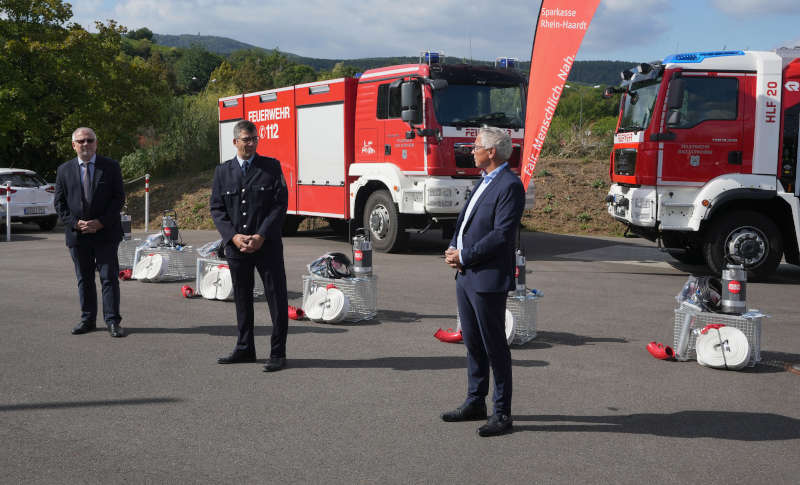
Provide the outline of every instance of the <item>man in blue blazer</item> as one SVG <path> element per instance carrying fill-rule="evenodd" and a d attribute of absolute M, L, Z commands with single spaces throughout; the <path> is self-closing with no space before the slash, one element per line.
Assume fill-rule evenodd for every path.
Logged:
<path fill-rule="evenodd" d="M 120 293 L 118 277 L 119 269 L 117 250 L 123 235 L 120 214 L 125 198 L 120 166 L 116 161 L 96 154 L 97 146 L 97 136 L 91 128 L 81 127 L 72 132 L 72 145 L 78 156 L 58 167 L 54 202 L 55 208 L 64 225 L 66 243 L 75 266 L 81 310 L 81 322 L 71 330 L 73 334 L 83 334 L 96 329 L 97 301 L 94 271 L 98 270 L 102 285 L 103 317 L 112 337 L 124 337 L 124 332 L 120 324 Z"/>
<path fill-rule="evenodd" d="M 271 354 L 263 370 L 270 372 L 281 370 L 286 366 L 286 344 L 288 328 L 288 300 L 281 232 L 288 204 L 288 192 L 279 161 L 256 153 L 259 139 L 255 125 L 249 121 L 240 121 L 234 127 L 232 140 L 238 154 L 216 168 L 210 201 L 211 216 L 222 238 L 224 254 L 230 269 L 233 285 L 238 327 L 238 338 L 233 353 L 216 361 L 221 364 L 255 362 L 253 289 L 254 285 L 254 271 L 258 272 L 264 284 L 265 294 L 272 321 Z"/>
<path fill-rule="evenodd" d="M 486 419 L 487 414 L 485 401 L 489 387 L 490 368 L 495 378 L 494 413 L 478 431 L 480 436 L 494 436 L 512 431 L 511 407 L 512 387 L 511 357 L 505 334 L 505 313 L 507 293 L 514 288 L 515 261 L 514 256 L 516 236 L 524 208 L 524 189 L 519 177 L 509 170 L 507 161 L 512 151 L 511 139 L 503 129 L 485 127 L 480 129 L 475 141 L 473 152 L 476 166 L 483 170 L 483 178 L 473 191 L 466 206 L 459 215 L 454 236 L 445 254 L 446 263 L 457 270 L 456 277 L 457 300 L 463 338 L 467 351 L 468 388 L 466 400 L 459 408 L 440 415 L 444 421 L 450 422 Z"/>

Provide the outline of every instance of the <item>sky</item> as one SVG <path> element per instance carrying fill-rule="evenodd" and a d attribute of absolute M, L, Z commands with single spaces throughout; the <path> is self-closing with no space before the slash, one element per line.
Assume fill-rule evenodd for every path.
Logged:
<path fill-rule="evenodd" d="M 425 2 L 405 2 L 394 0 L 305 0 L 285 1 L 263 0 L 72 0 L 73 21 L 94 32 L 94 22 L 112 19 L 131 29 L 146 27 L 158 34 L 196 34 L 226 37 L 257 46 L 314 58 L 341 59 L 418 55 L 420 51 L 433 50 L 458 58 L 490 60 L 503 56 L 529 60 L 540 0 L 506 0 L 499 2 L 464 0 L 429 0 Z M 582 60 L 653 61 L 680 52 L 729 49 L 773 50 L 779 47 L 800 46 L 800 0 L 602 0 L 576 58 Z"/>

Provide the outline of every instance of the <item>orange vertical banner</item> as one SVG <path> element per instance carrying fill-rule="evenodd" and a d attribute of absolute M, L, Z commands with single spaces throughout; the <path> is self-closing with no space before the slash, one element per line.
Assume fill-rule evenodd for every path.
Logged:
<path fill-rule="evenodd" d="M 522 162 L 521 178 L 526 190 L 532 176 L 566 81 L 583 38 L 600 0 L 543 0 L 540 9 L 535 30 L 531 59 L 527 101 L 523 157 Z"/>

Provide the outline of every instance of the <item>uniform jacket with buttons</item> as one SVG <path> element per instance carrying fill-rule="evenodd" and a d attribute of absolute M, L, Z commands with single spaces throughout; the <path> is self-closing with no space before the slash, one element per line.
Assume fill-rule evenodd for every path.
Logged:
<path fill-rule="evenodd" d="M 281 232 L 288 204 L 288 192 L 279 161 L 273 158 L 256 155 L 252 161 L 246 175 L 242 175 L 241 167 L 236 157 L 223 163 L 216 168 L 210 201 L 210 212 L 216 227 L 222 237 L 226 257 L 244 257 L 231 241 L 236 234 L 252 235 L 259 234 L 264 238 L 264 244 L 256 254 L 266 251 L 270 248 L 281 244 Z"/>

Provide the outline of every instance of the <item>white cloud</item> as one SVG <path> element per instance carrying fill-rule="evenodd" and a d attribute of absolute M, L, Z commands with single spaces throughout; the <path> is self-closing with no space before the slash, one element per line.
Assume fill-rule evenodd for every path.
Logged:
<path fill-rule="evenodd" d="M 664 0 L 606 0 L 601 2 L 597 10 L 593 21 L 588 30 L 580 51 L 580 58 L 607 59 L 618 59 L 622 56 L 618 53 L 623 52 L 633 44 L 641 48 L 658 45 L 662 37 L 669 27 L 668 14 L 674 8 L 671 2 Z"/>
<path fill-rule="evenodd" d="M 120 0 L 103 10 L 104 2 L 77 0 L 73 9 L 78 23 L 90 28 L 94 20 L 112 18 L 130 28 L 148 27 L 154 32 L 164 34 L 195 34 L 223 36 L 266 48 L 278 47 L 285 51 L 312 57 L 341 58 L 413 55 L 424 49 L 439 49 L 452 56 L 469 57 L 471 49 L 474 58 L 487 60 L 503 54 L 523 58 L 528 57 L 539 3 L 522 0 L 510 0 L 495 10 L 483 3 L 460 0 L 442 0 L 412 4 L 387 0 L 308 0 L 301 2 L 288 2 L 269 0 L 259 2 L 228 0 L 223 2 L 207 0 Z"/>
<path fill-rule="evenodd" d="M 800 13 L 800 3 L 796 0 L 711 0 L 711 5 L 725 13 L 736 16 L 759 15 L 771 15 L 793 13 Z"/>

